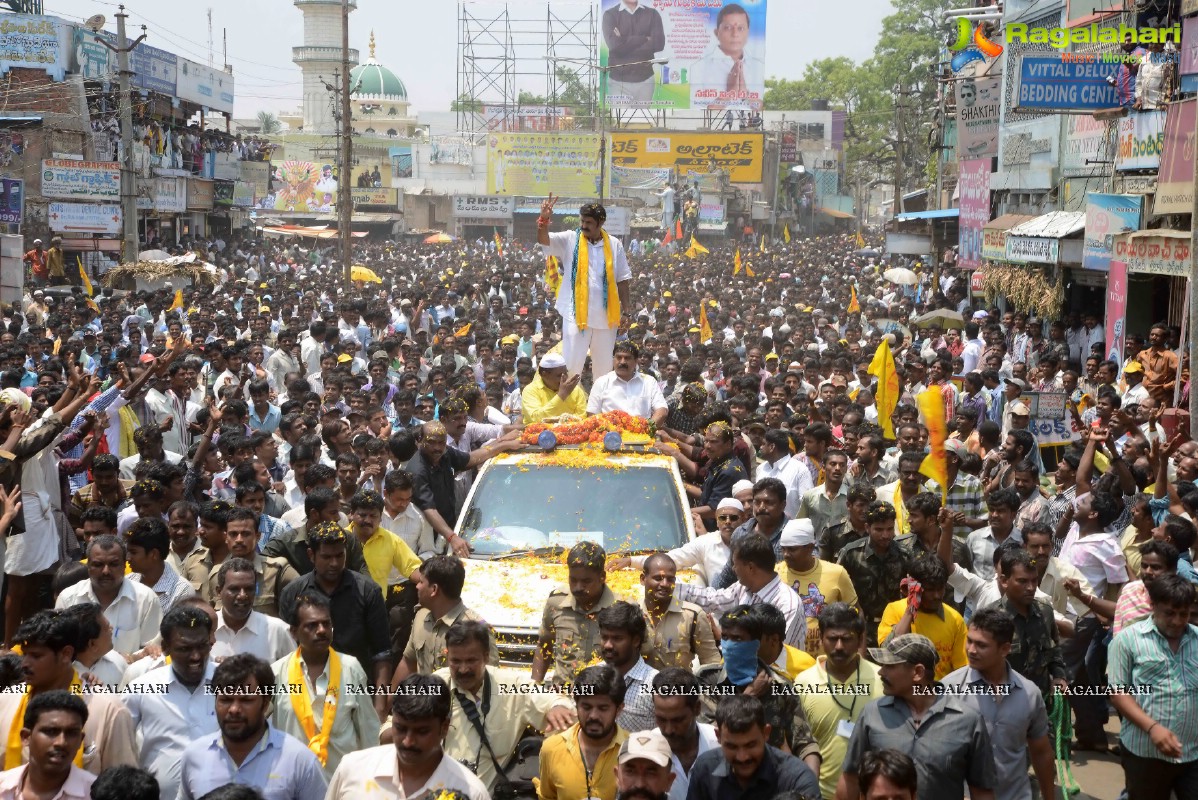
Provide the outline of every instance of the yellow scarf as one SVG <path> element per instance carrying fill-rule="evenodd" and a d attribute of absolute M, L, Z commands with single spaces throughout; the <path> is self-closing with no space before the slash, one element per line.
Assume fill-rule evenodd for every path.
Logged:
<path fill-rule="evenodd" d="M 25 762 L 21 734 L 25 713 L 30 696 L 31 690 L 28 686 L 22 696 L 11 723 L 6 748 L 4 769 L 7 770 L 22 766 Z M 82 694 L 83 690 L 82 682 L 77 671 L 73 671 L 73 675 L 70 686 L 71 693 L 77 696 Z M 74 766 L 83 768 L 83 744 L 74 758 Z"/>
<path fill-rule="evenodd" d="M 894 492 L 893 503 L 896 513 L 896 529 L 899 535 L 905 535 L 909 533 L 909 529 L 908 514 L 903 497 L 901 485 L 897 483 Z"/>
<path fill-rule="evenodd" d="M 122 459 L 137 455 L 138 451 L 134 439 L 134 434 L 140 423 L 133 409 L 127 405 L 123 405 L 118 409 L 119 427 L 119 458 Z"/>
<path fill-rule="evenodd" d="M 327 765 L 328 753 L 328 745 L 332 730 L 337 707 L 337 697 L 341 680 L 341 663 L 339 655 L 330 648 L 328 666 L 328 689 L 325 699 L 320 732 L 316 732 L 311 699 L 302 668 L 301 651 L 297 648 L 288 669 L 288 683 L 293 687 L 297 686 L 302 690 L 298 693 L 293 692 L 289 695 L 293 710 L 308 740 L 308 747 L 318 758 L 322 766 Z"/>
<path fill-rule="evenodd" d="M 587 329 L 589 306 L 589 243 L 580 231 L 576 248 L 574 275 L 574 309 L 576 325 L 581 332 Z M 613 252 L 609 235 L 605 230 L 602 234 L 606 272 L 605 301 L 609 328 L 614 329 L 619 326 L 621 314 L 617 283 L 615 278 Z"/>

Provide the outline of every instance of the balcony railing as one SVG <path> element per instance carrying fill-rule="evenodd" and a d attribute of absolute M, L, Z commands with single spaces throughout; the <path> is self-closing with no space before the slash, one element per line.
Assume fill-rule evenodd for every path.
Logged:
<path fill-rule="evenodd" d="M 299 46 L 292 48 L 294 62 L 316 61 L 329 62 L 342 62 L 342 49 L 338 47 L 308 46 Z M 349 62 L 356 66 L 358 62 L 358 49 L 349 49 Z"/>

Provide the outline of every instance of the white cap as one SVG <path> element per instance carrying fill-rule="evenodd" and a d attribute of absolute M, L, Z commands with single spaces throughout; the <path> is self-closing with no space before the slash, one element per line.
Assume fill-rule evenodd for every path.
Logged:
<path fill-rule="evenodd" d="M 661 732 L 653 730 L 630 734 L 623 744 L 619 752 L 618 761 L 621 765 L 636 759 L 646 759 L 656 764 L 660 767 L 668 767 L 671 762 L 671 748 Z"/>
<path fill-rule="evenodd" d="M 786 523 L 781 533 L 780 542 L 780 547 L 797 547 L 815 544 L 814 528 L 812 522 L 808 519 L 793 519 Z"/>
<path fill-rule="evenodd" d="M 719 502 L 716 508 L 717 511 L 726 508 L 732 508 L 740 512 L 744 512 L 744 506 L 740 501 L 732 497 L 728 497 Z"/>
<path fill-rule="evenodd" d="M 975 320 L 988 319 L 988 313 L 983 310 L 978 310 L 972 315 L 972 319 Z"/>
<path fill-rule="evenodd" d="M 732 494 L 735 495 L 746 490 L 752 490 L 754 483 L 748 480 L 742 480 L 735 483 L 732 488 Z"/>
<path fill-rule="evenodd" d="M 566 362 L 562 354 L 550 352 L 543 356 L 538 366 L 543 369 L 552 369 L 566 366 Z"/>

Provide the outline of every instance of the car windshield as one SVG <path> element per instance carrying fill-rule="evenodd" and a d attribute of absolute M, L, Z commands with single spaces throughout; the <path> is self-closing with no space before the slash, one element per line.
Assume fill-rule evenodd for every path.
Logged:
<path fill-rule="evenodd" d="M 593 541 L 610 552 L 664 551 L 680 546 L 685 540 L 685 527 L 678 492 L 670 470 L 639 467 L 620 469 L 511 465 L 494 465 L 481 476 L 460 531 L 478 556 L 493 557 L 557 547 L 568 548 L 580 541 Z"/>

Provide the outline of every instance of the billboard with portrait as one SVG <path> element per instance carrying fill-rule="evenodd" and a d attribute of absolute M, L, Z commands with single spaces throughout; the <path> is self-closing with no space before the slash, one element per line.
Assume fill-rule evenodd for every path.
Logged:
<path fill-rule="evenodd" d="M 600 46 L 601 88 L 606 106 L 666 109 L 761 109 L 765 92 L 765 59 L 767 0 L 601 0 L 601 27 Z"/>
<path fill-rule="evenodd" d="M 600 136 L 593 134 L 566 135 L 558 134 L 514 134 L 492 133 L 487 138 L 487 195 L 544 197 L 549 194 L 585 198 L 599 197 L 600 192 Z"/>

